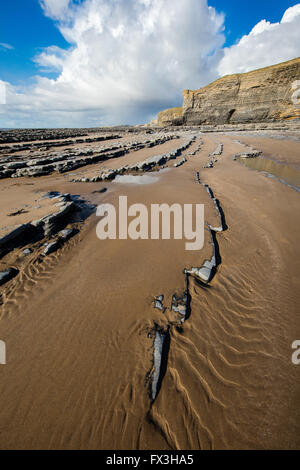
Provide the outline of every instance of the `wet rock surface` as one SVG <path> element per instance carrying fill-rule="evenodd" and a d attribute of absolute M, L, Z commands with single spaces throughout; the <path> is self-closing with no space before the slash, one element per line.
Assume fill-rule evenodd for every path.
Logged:
<path fill-rule="evenodd" d="M 165 331 L 161 329 L 155 324 L 155 335 L 153 349 L 153 371 L 150 390 L 150 394 L 151 402 L 154 402 L 159 392 L 166 371 L 170 344 L 170 337 L 169 328 Z"/>
<path fill-rule="evenodd" d="M 171 339 L 171 332 L 174 327 L 182 333 L 184 323 L 191 317 L 191 297 L 189 289 L 189 277 L 190 275 L 207 287 L 217 272 L 217 268 L 221 262 L 218 243 L 216 237 L 216 233 L 225 231 L 227 227 L 224 214 L 219 202 L 214 196 L 212 189 L 207 184 L 201 183 L 199 172 L 196 172 L 196 183 L 202 185 L 206 190 L 215 207 L 221 224 L 217 227 L 213 227 L 207 223 L 207 229 L 210 234 L 212 250 L 211 258 L 207 260 L 199 267 L 194 267 L 184 270 L 185 282 L 185 292 L 181 295 L 174 293 L 172 297 L 171 306 L 168 308 L 164 306 L 164 295 L 162 294 L 155 298 L 152 306 L 164 315 L 168 309 L 174 316 L 168 320 L 167 330 L 155 324 L 154 327 L 155 334 L 153 346 L 153 367 L 148 376 L 150 379 L 150 394 L 151 405 L 155 400 L 160 390 L 164 376 L 166 372 Z M 218 148 L 213 154 L 221 154 L 223 150 L 222 144 L 219 144 Z"/>
<path fill-rule="evenodd" d="M 0 286 L 3 285 L 18 275 L 19 271 L 17 269 L 13 268 L 10 268 L 4 271 L 0 271 Z"/>
<path fill-rule="evenodd" d="M 218 162 L 218 158 L 216 157 L 220 157 L 222 155 L 223 151 L 223 144 L 221 143 L 219 143 L 215 151 L 211 152 L 209 155 L 209 161 L 204 166 L 204 168 L 213 168 L 216 163 Z"/>
<path fill-rule="evenodd" d="M 174 160 L 190 147 L 195 140 L 195 135 L 185 138 L 185 142 L 172 150 L 163 154 L 155 155 L 148 158 L 139 162 L 129 165 L 125 165 L 120 167 L 116 169 L 107 169 L 103 171 L 98 175 L 90 177 L 86 177 L 74 178 L 71 180 L 74 182 L 83 182 L 88 183 L 93 182 L 97 182 L 116 179 L 114 178 L 119 175 L 127 174 L 133 172 L 147 172 L 155 169 L 164 167 L 165 164 L 171 160 Z M 186 159 L 182 159 L 182 160 L 179 166 L 185 163 Z M 169 136 L 166 136 L 166 139 L 169 140 Z M 159 143 L 163 143 L 161 140 Z"/>
<path fill-rule="evenodd" d="M 57 203 L 60 208 L 58 212 L 50 214 L 39 219 L 19 226 L 14 229 L 0 239 L 0 259 L 16 249 L 21 248 L 27 245 L 36 243 L 44 239 L 48 239 L 54 236 L 57 238 L 46 243 L 43 254 L 47 256 L 55 251 L 59 248 L 71 238 L 78 233 L 79 230 L 76 227 L 64 228 L 70 224 L 75 224 L 86 219 L 94 210 L 95 206 L 70 194 L 62 194 L 50 191 L 42 196 L 42 198 L 48 198 L 53 200 L 57 200 Z M 29 247 L 22 251 L 23 255 L 27 256 L 32 253 L 33 249 Z"/>
<path fill-rule="evenodd" d="M 130 142 L 123 142 L 111 143 L 111 142 L 121 137 L 115 134 L 109 134 L 100 137 L 81 139 L 73 141 L 63 141 L 56 143 L 51 142 L 51 148 L 57 146 L 72 146 L 72 149 L 65 149 L 60 152 L 50 152 L 48 147 L 40 147 L 38 151 L 34 152 L 31 149 L 40 144 L 33 144 L 29 147 L 24 144 L 17 147 L 10 147 L 0 146 L 0 157 L 2 154 L 0 169 L 0 179 L 11 177 L 15 178 L 24 177 L 36 177 L 48 175 L 55 172 L 64 173 L 72 171 L 85 166 L 107 161 L 113 158 L 120 158 L 128 153 L 140 150 L 146 148 L 151 148 L 164 143 L 177 137 L 170 134 L 165 134 L 157 137 L 149 138 L 143 136 L 141 140 L 133 140 Z M 94 146 L 86 147 L 85 144 L 92 144 L 105 141 L 109 141 L 110 143 L 100 146 Z M 11 153 L 15 153 L 26 150 L 27 154 L 10 156 Z M 81 143 L 80 147 L 76 146 Z"/>

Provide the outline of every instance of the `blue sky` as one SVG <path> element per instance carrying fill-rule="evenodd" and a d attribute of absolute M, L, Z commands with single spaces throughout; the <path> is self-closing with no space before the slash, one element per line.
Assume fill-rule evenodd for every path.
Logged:
<path fill-rule="evenodd" d="M 0 108 L 0 127 L 30 125 L 34 126 L 73 125 L 91 125 L 127 122 L 132 123 L 147 120 L 164 107 L 181 104 L 181 91 L 185 88 L 198 88 L 224 74 L 245 71 L 300 56 L 300 6 L 297 1 L 275 0 L 209 0 L 208 5 L 216 8 L 216 14 L 212 14 L 204 0 L 96 0 L 3 0 L 0 4 L 0 85 L 5 82 L 7 100 L 6 109 Z M 283 16 L 290 7 L 287 21 L 280 23 Z M 115 97 L 115 102 L 110 102 L 107 98 L 110 94 Z M 245 34 L 246 41 L 240 41 Z"/>
<path fill-rule="evenodd" d="M 53 45 L 66 49 L 70 46 L 56 27 L 56 22 L 44 15 L 38 0 L 3 0 L 0 5 L 0 43 L 11 45 L 14 49 L 6 49 L 0 46 L 0 79 L 16 84 L 30 80 L 39 72 L 39 68 L 32 59 L 45 47 Z M 285 0 L 234 0 L 210 0 L 208 4 L 225 13 L 226 41 L 225 45 L 230 46 L 251 30 L 253 26 L 262 19 L 267 19 L 273 23 L 280 20 L 285 10 L 289 7 L 297 3 Z M 55 74 L 43 73 L 51 78 Z"/>
<path fill-rule="evenodd" d="M 56 27 L 54 21 L 44 15 L 38 0 L 2 0 L 0 4 L 0 43 L 5 43 L 12 46 L 13 50 L 0 47 L 0 78 L 15 84 L 29 79 L 39 71 L 32 59 L 43 48 L 54 44 L 64 48 L 70 47 Z"/>
<path fill-rule="evenodd" d="M 208 3 L 219 11 L 223 11 L 226 16 L 225 27 L 226 25 L 226 46 L 230 46 L 238 40 L 245 34 L 248 34 L 254 25 L 258 23 L 261 19 L 265 19 L 273 23 L 278 22 L 282 17 L 286 9 L 298 3 L 297 1 L 281 0 L 211 0 Z"/>

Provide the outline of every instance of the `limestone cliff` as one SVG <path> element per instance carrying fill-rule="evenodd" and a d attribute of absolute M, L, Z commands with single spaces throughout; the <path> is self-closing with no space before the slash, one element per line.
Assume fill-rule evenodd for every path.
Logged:
<path fill-rule="evenodd" d="M 174 108 L 171 108 L 161 112 L 158 115 L 158 124 L 161 126 L 177 125 L 181 125 L 182 123 L 182 107 L 178 107 Z"/>
<path fill-rule="evenodd" d="M 158 117 L 159 125 L 181 124 L 188 125 L 212 124 L 212 125 L 254 123 L 264 122 L 281 121 L 300 118 L 300 57 L 290 61 L 242 74 L 236 74 L 223 77 L 205 87 L 195 91 L 186 90 L 182 93 L 184 98 L 181 118 L 179 114 L 173 118 L 170 110 L 160 113 Z"/>

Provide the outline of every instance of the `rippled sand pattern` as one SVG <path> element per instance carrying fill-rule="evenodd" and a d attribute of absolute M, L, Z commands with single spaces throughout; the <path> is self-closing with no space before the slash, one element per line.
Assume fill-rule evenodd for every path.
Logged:
<path fill-rule="evenodd" d="M 104 202 L 117 203 L 119 195 L 128 195 L 128 203 L 205 203 L 205 220 L 213 226 L 219 225 L 218 215 L 205 187 L 196 183 L 195 174 L 199 172 L 201 182 L 209 184 L 224 211 L 227 230 L 217 234 L 220 262 L 215 277 L 207 284 L 189 276 L 190 316 L 183 326 L 172 325 L 166 369 L 159 393 L 152 404 L 149 395 L 149 375 L 153 367 L 154 324 L 167 329 L 172 315 L 153 308 L 153 299 L 164 293 L 164 305 L 170 306 L 173 294 L 183 295 L 185 288 L 184 267 L 199 266 L 211 256 L 210 236 L 206 230 L 204 248 L 199 252 L 184 251 L 184 241 L 125 240 L 100 242 L 96 237 L 95 229 L 98 221 L 94 215 L 86 222 L 81 232 L 60 250 L 40 262 L 34 254 L 21 266 L 20 275 L 1 289 L 0 338 L 7 342 L 8 364 L 0 367 L 0 447 L 32 449 L 251 449 L 300 448 L 300 367 L 292 364 L 292 342 L 300 337 L 300 249 L 296 240 L 299 229 L 299 194 L 288 187 L 234 162 L 232 156 L 243 148 L 232 136 L 198 135 L 192 150 L 202 141 L 201 149 L 194 155 L 185 152 L 187 163 L 159 174 L 155 184 L 71 183 L 62 176 L 35 179 L 36 190 L 48 189 L 79 194 L 95 204 Z M 223 151 L 212 168 L 203 168 L 219 142 L 223 142 Z M 265 140 L 261 139 L 255 146 L 264 151 Z M 109 189 L 104 193 L 93 193 L 104 185 Z"/>

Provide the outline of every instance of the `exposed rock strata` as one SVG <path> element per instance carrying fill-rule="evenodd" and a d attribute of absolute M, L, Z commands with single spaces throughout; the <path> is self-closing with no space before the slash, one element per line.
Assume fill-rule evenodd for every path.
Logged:
<path fill-rule="evenodd" d="M 204 165 L 204 168 L 213 168 L 214 164 L 218 162 L 218 160 L 217 156 L 220 156 L 223 152 L 223 144 L 221 143 L 219 143 L 215 151 L 211 152 L 209 155 L 210 160 L 209 160 L 207 164 Z"/>
<path fill-rule="evenodd" d="M 211 236 L 212 254 L 210 260 L 205 260 L 201 267 L 186 269 L 184 271 L 186 287 L 183 296 L 173 295 L 170 311 L 176 315 L 175 319 L 171 321 L 169 319 L 167 330 L 161 328 L 156 323 L 154 327 L 155 333 L 155 337 L 153 345 L 153 367 L 150 376 L 150 393 L 151 405 L 155 400 L 159 392 L 166 370 L 170 345 L 170 334 L 171 328 L 175 326 L 179 331 L 183 331 L 182 326 L 190 316 L 191 312 L 191 298 L 189 290 L 189 276 L 192 276 L 201 281 L 206 286 L 213 278 L 221 261 L 218 244 L 216 237 L 216 232 L 221 232 L 227 229 L 224 214 L 219 202 L 214 196 L 213 192 L 210 187 L 206 184 L 201 183 L 198 171 L 196 174 L 196 182 L 204 186 L 214 204 L 216 210 L 219 218 L 220 224 L 217 228 L 207 224 Z M 167 309 L 163 304 L 164 295 L 160 295 L 154 299 L 154 308 L 160 310 L 163 315 Z M 222 153 L 223 147 L 220 143 L 217 149 L 217 153 Z"/>
<path fill-rule="evenodd" d="M 0 143 L 11 143 L 40 141 L 40 142 L 47 141 L 53 141 L 59 139 L 74 139 L 80 137 L 80 138 L 88 136 L 89 134 L 99 132 L 99 128 L 77 129 L 65 129 L 60 128 L 56 129 L 23 129 L 1 130 L 0 133 Z M 106 131 L 111 135 L 111 128 Z M 105 129 L 101 129 L 101 132 L 105 132 Z"/>
<path fill-rule="evenodd" d="M 63 152 L 43 154 L 39 152 L 36 154 L 32 155 L 30 159 L 26 157 L 20 156 L 2 158 L 0 168 L 0 179 L 11 177 L 15 178 L 27 176 L 28 177 L 36 177 L 48 175 L 54 172 L 63 173 L 75 170 L 79 168 L 116 158 L 120 158 L 128 153 L 140 150 L 146 148 L 151 148 L 178 137 L 171 134 L 166 134 L 159 137 L 150 139 L 146 139 L 142 142 L 136 141 L 129 143 L 124 143 L 114 144 L 107 147 L 89 148 L 74 148 L 70 150 L 64 150 Z"/>
<path fill-rule="evenodd" d="M 216 233 L 221 232 L 227 229 L 225 221 L 224 214 L 220 206 L 219 201 L 215 198 L 213 193 L 210 187 L 200 181 L 199 173 L 197 171 L 196 178 L 196 182 L 203 185 L 210 197 L 213 202 L 219 218 L 220 224 L 218 227 L 214 227 L 209 224 L 207 224 L 211 239 L 212 250 L 212 254 L 210 260 L 205 260 L 201 267 L 194 267 L 185 270 L 185 273 L 195 276 L 206 283 L 209 283 L 213 278 L 216 272 L 217 268 L 220 263 L 219 251 L 218 244 L 216 238 Z"/>
<path fill-rule="evenodd" d="M 120 175 L 134 171 L 135 172 L 146 172 L 151 170 L 157 167 L 161 167 L 165 165 L 168 161 L 175 159 L 188 149 L 195 140 L 195 136 L 186 139 L 184 143 L 178 147 L 171 151 L 166 153 L 153 156 L 146 159 L 140 162 L 135 163 L 131 165 L 126 165 L 116 169 L 110 169 L 103 171 L 99 172 L 99 174 L 91 177 L 87 177 L 73 178 L 71 182 L 98 182 L 108 180 L 113 180 L 118 175 Z"/>
<path fill-rule="evenodd" d="M 158 119 L 157 121 L 159 125 L 164 126 L 177 125 L 181 125 L 182 123 L 182 114 L 183 110 L 182 107 L 178 107 L 174 108 L 171 108 L 161 112 L 158 115 Z"/>
<path fill-rule="evenodd" d="M 95 207 L 73 197 L 69 194 L 55 194 L 47 193 L 46 196 L 57 200 L 61 207 L 59 211 L 53 214 L 48 215 L 38 220 L 27 223 L 15 228 L 9 233 L 0 239 L 0 259 L 17 248 L 21 248 L 30 243 L 34 243 L 45 238 L 50 238 L 59 232 L 57 238 L 46 244 L 44 254 L 48 255 L 68 240 L 77 233 L 76 228 L 64 229 L 68 224 L 73 222 L 73 214 L 80 213 L 84 219 L 94 210 Z"/>
<path fill-rule="evenodd" d="M 297 98 L 296 82 L 300 79 L 300 58 L 246 73 L 227 76 L 221 78 L 203 88 L 194 91 L 188 90 L 183 91 L 183 104 L 181 113 L 177 110 L 177 115 L 173 117 L 172 110 L 162 111 L 158 116 L 158 125 L 163 126 L 178 125 L 182 124 L 187 126 L 239 124 L 254 123 L 261 123 L 277 121 L 285 121 L 289 127 L 290 120 L 300 119 L 300 104 Z"/>
<path fill-rule="evenodd" d="M 65 147 L 78 144 L 93 143 L 102 142 L 110 140 L 114 140 L 120 138 L 120 135 L 105 135 L 99 137 L 91 138 L 91 137 L 79 139 L 63 140 L 56 141 L 36 142 L 23 143 L 5 146 L 1 146 L 0 149 L 2 152 L 4 151 L 9 154 L 17 153 L 17 152 L 30 150 L 31 151 L 37 150 L 39 152 L 44 150 L 48 150 L 54 147 Z M 0 133 L 0 142 L 6 140 Z M 46 137 L 48 132 L 45 132 Z M 29 138 L 30 134 L 26 137 Z M 10 141 L 9 137 L 7 140 L 9 141 Z M 6 143 L 12 143 L 11 141 Z"/>

